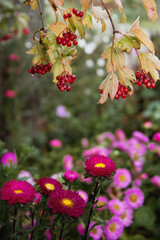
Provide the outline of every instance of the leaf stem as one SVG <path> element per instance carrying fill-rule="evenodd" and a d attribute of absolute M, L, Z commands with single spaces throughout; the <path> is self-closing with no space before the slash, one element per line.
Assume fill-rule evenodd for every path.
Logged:
<path fill-rule="evenodd" d="M 60 233 L 59 240 L 63 239 L 62 238 L 63 233 L 64 229 L 65 221 L 65 217 L 63 215 L 62 220 L 61 230 Z"/>
<path fill-rule="evenodd" d="M 45 31 L 44 22 L 43 14 L 41 5 L 40 0 L 37 0 L 39 8 L 40 15 L 42 24 L 42 26 L 41 30 Z"/>
<path fill-rule="evenodd" d="M 16 239 L 14 235 L 15 234 L 16 224 L 17 208 L 15 205 L 14 214 L 13 225 L 12 232 L 13 236 L 12 240 L 15 240 Z"/>
<path fill-rule="evenodd" d="M 75 9 L 75 5 L 74 0 L 72 0 L 73 9 L 74 7 Z"/>
<path fill-rule="evenodd" d="M 88 235 L 88 231 L 90 223 L 93 210 L 94 206 L 95 199 L 98 191 L 98 189 L 99 183 L 97 178 L 94 190 L 92 194 L 92 203 L 91 201 L 92 205 L 93 206 L 91 206 L 88 218 L 87 224 L 85 229 L 85 233 L 84 240 L 87 240 Z"/>
<path fill-rule="evenodd" d="M 34 213 L 32 209 L 31 211 L 31 224 L 32 230 L 30 240 L 33 240 L 34 239 L 33 235 L 34 231 Z"/>

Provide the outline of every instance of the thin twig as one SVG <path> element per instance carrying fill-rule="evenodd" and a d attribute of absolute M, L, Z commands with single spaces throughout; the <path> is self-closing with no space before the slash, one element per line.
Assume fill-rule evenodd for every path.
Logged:
<path fill-rule="evenodd" d="M 74 0 L 72 0 L 73 9 L 74 7 L 75 9 L 75 5 Z"/>
<path fill-rule="evenodd" d="M 41 18 L 42 26 L 41 30 L 45 31 L 43 30 L 45 30 L 44 23 L 43 14 L 41 6 L 40 0 L 37 0 L 39 8 L 39 10 Z"/>

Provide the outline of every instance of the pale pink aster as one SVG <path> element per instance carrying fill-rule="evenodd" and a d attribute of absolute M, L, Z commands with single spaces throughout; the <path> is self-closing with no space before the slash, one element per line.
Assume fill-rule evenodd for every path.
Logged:
<path fill-rule="evenodd" d="M 84 178 L 84 175 L 81 175 L 80 181 L 83 182 L 87 182 L 85 183 L 91 184 L 92 182 L 92 178 L 91 177 L 89 178 Z"/>
<path fill-rule="evenodd" d="M 109 207 L 108 206 L 109 199 L 108 201 L 107 197 L 103 196 L 99 196 L 96 200 L 97 200 L 99 201 L 95 204 L 99 207 L 101 208 L 97 208 L 97 211 L 105 210 Z M 103 206 L 103 205 L 107 205 L 107 206 Z M 104 207 L 101 207 L 102 206 Z"/>
<path fill-rule="evenodd" d="M 44 177 L 39 179 L 38 178 L 37 185 L 38 187 L 39 185 L 39 188 L 42 192 L 43 193 L 46 195 L 50 195 L 51 193 L 56 191 L 57 190 L 63 189 L 61 188 L 63 187 L 60 182 L 55 179 L 50 178 L 46 177 Z"/>
<path fill-rule="evenodd" d="M 113 182 L 118 186 L 123 189 L 129 186 L 131 182 L 132 178 L 131 179 L 131 174 L 128 169 L 124 169 L 126 168 L 122 169 L 120 168 L 116 170 L 116 174 L 114 175 Z"/>
<path fill-rule="evenodd" d="M 33 202 L 35 198 L 36 191 L 35 190 L 31 184 L 25 181 L 19 180 L 12 180 L 10 181 L 5 183 L 1 189 L 0 192 L 0 199 L 8 202 L 8 204 L 12 205 L 18 203 L 24 204 L 28 204 L 29 202 Z"/>
<path fill-rule="evenodd" d="M 110 152 L 111 154 L 111 149 L 108 148 L 107 150 L 107 148 L 95 146 L 96 147 L 93 147 L 89 149 L 83 151 L 82 153 L 84 157 L 88 157 L 92 155 L 102 155 L 109 156 Z"/>
<path fill-rule="evenodd" d="M 148 179 L 148 174 L 146 173 L 141 173 L 140 175 L 140 179 L 144 180 L 147 179 Z"/>
<path fill-rule="evenodd" d="M 117 148 L 124 152 L 126 151 L 128 147 L 125 141 L 115 141 L 114 143 L 113 141 L 112 148 Z"/>
<path fill-rule="evenodd" d="M 98 143 L 100 143 L 104 141 L 106 139 L 108 139 L 112 142 L 116 140 L 115 136 L 110 132 L 106 132 L 102 133 L 101 135 L 99 135 L 97 139 Z"/>
<path fill-rule="evenodd" d="M 141 182 L 142 182 L 140 178 L 138 177 L 133 180 L 133 185 L 136 187 L 140 187 L 141 186 Z"/>
<path fill-rule="evenodd" d="M 122 202 L 118 199 L 113 199 L 108 202 L 108 206 L 111 212 L 112 213 L 118 216 L 123 214 L 124 212 L 124 206 L 123 202 Z"/>
<path fill-rule="evenodd" d="M 52 139 L 52 141 L 51 139 L 49 143 L 51 147 L 59 148 L 62 147 L 63 144 L 62 141 L 61 141 L 58 139 Z"/>
<path fill-rule="evenodd" d="M 86 204 L 82 197 L 77 193 L 73 191 L 69 190 L 59 189 L 60 190 L 56 191 L 49 196 L 48 207 L 51 208 L 53 213 L 59 212 L 64 215 L 68 215 L 68 217 L 74 217 L 78 218 L 82 215 L 84 214 L 84 209 L 85 211 Z"/>
<path fill-rule="evenodd" d="M 87 148 L 89 144 L 88 139 L 86 138 L 82 138 L 81 140 L 81 144 L 83 148 Z"/>
<path fill-rule="evenodd" d="M 160 176 L 154 176 L 151 178 L 151 182 L 159 188 L 160 188 Z"/>
<path fill-rule="evenodd" d="M 101 225 L 95 225 L 97 226 L 93 226 L 95 227 L 90 231 L 89 236 L 93 238 L 95 240 L 100 240 L 102 236 L 103 231 Z M 92 221 L 89 226 L 89 229 L 93 228 L 92 227 L 95 223 L 96 222 Z"/>
<path fill-rule="evenodd" d="M 77 193 L 83 198 L 85 202 L 88 202 L 88 196 L 86 192 L 82 190 L 78 190 Z"/>
<path fill-rule="evenodd" d="M 10 59 L 8 60 L 15 61 L 19 61 L 20 57 L 16 54 L 10 54 L 8 58 Z"/>
<path fill-rule="evenodd" d="M 158 141 L 156 142 L 160 143 L 160 132 L 158 132 L 153 135 L 153 140 Z"/>
<path fill-rule="evenodd" d="M 136 161 L 132 161 L 133 165 L 134 166 L 136 171 L 139 173 L 143 170 L 143 166 L 144 162 L 143 160 L 140 160 Z"/>
<path fill-rule="evenodd" d="M 111 221 L 107 221 L 106 226 L 104 228 L 104 233 L 106 237 L 107 240 L 115 240 L 119 239 L 123 231 L 124 227 L 123 223 L 122 222 L 118 216 L 114 216 L 109 220 Z"/>
<path fill-rule="evenodd" d="M 34 180 L 30 172 L 25 170 L 22 170 L 18 175 L 18 179 L 24 180 L 28 182 L 32 185 L 34 184 Z"/>
<path fill-rule="evenodd" d="M 8 98 L 15 98 L 16 96 L 16 92 L 13 90 L 6 90 L 5 92 L 5 96 Z"/>
<path fill-rule="evenodd" d="M 148 143 L 149 142 L 149 138 L 144 134 L 143 133 L 138 131 L 135 131 L 132 133 L 133 137 L 134 137 L 139 140 L 143 142 Z"/>
<path fill-rule="evenodd" d="M 96 156 L 92 156 L 86 159 L 85 162 L 85 167 L 84 167 L 87 172 L 94 177 L 97 177 L 104 176 L 108 178 L 110 177 L 110 175 L 116 171 L 116 164 L 109 158 L 102 155 L 98 155 Z"/>
<path fill-rule="evenodd" d="M 69 181 L 72 182 L 76 180 L 79 176 L 79 174 L 77 172 L 73 171 L 67 171 L 64 173 L 64 177 Z"/>
<path fill-rule="evenodd" d="M 125 141 L 126 140 L 126 136 L 124 131 L 121 129 L 117 129 L 115 133 L 118 140 L 121 141 Z"/>
<path fill-rule="evenodd" d="M 58 107 L 57 105 L 56 111 L 56 115 L 61 118 L 69 118 L 71 114 L 67 111 L 65 106 L 63 105 L 59 105 Z"/>
<path fill-rule="evenodd" d="M 133 220 L 133 210 L 126 205 L 125 208 L 123 215 L 120 215 L 120 219 L 125 227 L 129 227 L 131 224 Z"/>
<path fill-rule="evenodd" d="M 65 171 L 69 171 L 72 170 L 73 166 L 73 157 L 70 155 L 68 154 L 64 156 L 63 161 L 63 167 Z"/>
<path fill-rule="evenodd" d="M 152 125 L 153 125 L 151 121 L 148 121 L 144 122 L 144 128 L 148 129 L 152 127 Z"/>
<path fill-rule="evenodd" d="M 141 189 L 136 187 L 132 187 L 134 188 L 127 189 L 125 192 L 125 197 L 124 199 L 131 208 L 136 209 L 140 207 L 144 204 L 144 195 Z"/>
<path fill-rule="evenodd" d="M 11 152 L 6 152 L 8 153 L 3 154 L 1 158 L 1 164 L 3 165 L 7 165 L 9 168 L 12 164 L 12 166 L 15 165 L 16 165 L 17 161 L 17 157 L 15 153 Z"/>
<path fill-rule="evenodd" d="M 148 148 L 150 151 L 154 151 L 156 148 L 157 144 L 152 142 L 148 144 Z"/>
<path fill-rule="evenodd" d="M 85 225 L 83 223 L 79 223 L 81 224 L 78 224 L 77 229 L 78 232 L 82 237 L 85 233 Z"/>

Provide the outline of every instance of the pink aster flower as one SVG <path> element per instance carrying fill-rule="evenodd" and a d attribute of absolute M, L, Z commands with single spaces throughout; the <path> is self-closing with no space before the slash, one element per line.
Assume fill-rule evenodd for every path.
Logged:
<path fill-rule="evenodd" d="M 59 105 L 58 107 L 57 105 L 56 111 L 56 115 L 61 118 L 69 118 L 71 114 L 67 111 L 65 106 L 63 105 Z"/>
<path fill-rule="evenodd" d="M 144 134 L 143 133 L 138 131 L 134 131 L 132 135 L 134 135 L 132 136 L 139 140 L 143 142 L 148 143 L 149 142 L 149 138 Z"/>
<path fill-rule="evenodd" d="M 115 133 L 118 140 L 121 141 L 125 141 L 126 140 L 126 136 L 124 131 L 121 129 L 117 129 Z"/>
<path fill-rule="evenodd" d="M 5 92 L 5 96 L 8 98 L 15 98 L 16 96 L 16 92 L 13 90 L 6 90 Z"/>
<path fill-rule="evenodd" d="M 121 198 L 123 194 L 120 187 L 119 187 L 113 182 L 108 186 L 107 191 L 107 192 L 110 198 L 113 199 Z"/>
<path fill-rule="evenodd" d="M 154 151 L 156 148 L 157 144 L 152 142 L 148 144 L 148 148 L 150 151 Z"/>
<path fill-rule="evenodd" d="M 82 137 L 81 142 L 82 147 L 87 148 L 89 144 L 88 139 L 87 138 L 83 138 Z"/>
<path fill-rule="evenodd" d="M 129 186 L 131 182 L 132 178 L 131 177 L 131 172 L 130 174 L 129 170 L 125 169 L 121 169 L 119 168 L 116 172 L 115 176 L 114 174 L 113 182 L 119 187 L 123 189 Z"/>
<path fill-rule="evenodd" d="M 143 166 L 144 162 L 143 160 L 140 160 L 136 161 L 132 161 L 133 165 L 134 166 L 136 171 L 139 173 L 143 170 Z"/>
<path fill-rule="evenodd" d="M 82 224 L 78 224 L 77 229 L 78 232 L 82 237 L 85 233 L 85 225 L 81 223 Z"/>
<path fill-rule="evenodd" d="M 133 220 L 133 210 L 126 205 L 125 208 L 123 215 L 120 215 L 120 218 L 122 222 L 125 227 L 129 227 L 131 224 Z"/>
<path fill-rule="evenodd" d="M 49 196 L 48 207 L 51 208 L 53 213 L 60 212 L 60 213 L 68 215 L 70 217 L 74 217 L 78 218 L 82 215 L 84 214 L 84 209 L 85 211 L 86 204 L 82 197 L 77 193 L 73 191 L 69 190 L 59 189 L 59 190 L 54 192 L 54 194 L 52 194 Z"/>
<path fill-rule="evenodd" d="M 79 176 L 79 174 L 77 172 L 73 171 L 68 171 L 64 173 L 64 176 L 68 181 L 72 182 L 76 180 Z"/>
<path fill-rule="evenodd" d="M 6 152 L 8 153 L 3 154 L 1 158 L 1 164 L 4 165 L 8 165 L 6 166 L 10 167 L 10 165 L 16 165 L 17 161 L 17 158 L 15 153 L 11 152 Z"/>
<path fill-rule="evenodd" d="M 100 143 L 104 141 L 105 139 L 109 139 L 111 142 L 115 141 L 115 136 L 110 132 L 106 132 L 102 133 L 101 135 L 99 135 L 97 139 L 98 143 Z"/>
<path fill-rule="evenodd" d="M 18 179 L 27 180 L 25 181 L 29 182 L 32 186 L 34 182 L 34 180 L 30 172 L 28 171 L 22 170 L 18 175 Z"/>
<path fill-rule="evenodd" d="M 52 141 L 51 139 L 49 143 L 51 147 L 59 148 L 62 147 L 63 143 L 58 139 L 52 139 Z"/>
<path fill-rule="evenodd" d="M 72 170 L 73 166 L 73 157 L 70 155 L 68 154 L 64 156 L 63 161 L 63 166 L 65 171 L 69 171 Z"/>
<path fill-rule="evenodd" d="M 148 178 L 148 174 L 146 173 L 141 173 L 140 175 L 140 179 L 143 180 L 149 179 Z"/>
<path fill-rule="evenodd" d="M 112 148 L 117 148 L 124 152 L 127 150 L 127 145 L 125 141 L 115 141 L 114 143 L 113 141 Z"/>
<path fill-rule="evenodd" d="M 5 200 L 9 203 L 8 204 L 12 205 L 17 203 L 26 204 L 30 202 L 33 202 L 35 198 L 36 191 L 35 190 L 31 184 L 25 181 L 19 180 L 12 180 L 10 181 L 5 183 L 3 187 L 1 188 L 0 193 L 0 198 L 1 200 Z"/>
<path fill-rule="evenodd" d="M 108 199 L 104 196 L 99 196 L 97 199 L 98 201 L 96 205 L 99 207 L 101 208 L 97 208 L 98 211 L 104 210 L 108 208 L 108 206 L 104 206 L 103 205 L 108 205 Z M 103 206 L 104 207 L 100 207 L 101 206 Z"/>
<path fill-rule="evenodd" d="M 144 128 L 148 129 L 152 127 L 152 125 L 153 125 L 151 121 L 148 121 L 144 122 Z"/>
<path fill-rule="evenodd" d="M 133 185 L 137 187 L 140 187 L 141 185 L 141 181 L 140 177 L 138 177 L 133 180 Z"/>
<path fill-rule="evenodd" d="M 8 60 L 15 61 L 19 61 L 20 57 L 16 54 L 10 54 L 8 58 L 10 59 Z"/>
<path fill-rule="evenodd" d="M 36 192 L 35 197 L 34 204 L 38 204 L 41 200 L 41 194 L 37 193 Z"/>
<path fill-rule="evenodd" d="M 86 159 L 85 162 L 85 170 L 94 177 L 97 177 L 104 176 L 108 178 L 110 177 L 110 175 L 116 171 L 116 166 L 114 162 L 109 158 L 102 155 L 98 155 L 96 156 L 92 156 Z"/>
<path fill-rule="evenodd" d="M 151 178 L 151 182 L 159 188 L 160 188 L 160 176 L 155 176 Z"/>
<path fill-rule="evenodd" d="M 83 198 L 85 202 L 88 202 L 88 196 L 86 192 L 81 190 L 78 190 L 77 193 Z"/>
<path fill-rule="evenodd" d="M 123 231 L 124 227 L 122 222 L 119 217 L 115 216 L 114 216 L 109 220 L 111 221 L 107 221 L 107 223 L 105 227 L 104 228 L 104 233 L 107 239 L 108 240 L 115 240 L 119 239 Z"/>
<path fill-rule="evenodd" d="M 91 177 L 89 178 L 84 178 L 84 175 L 81 175 L 81 179 L 80 180 L 81 182 L 85 182 L 89 184 L 93 183 L 92 182 L 92 178 Z"/>
<path fill-rule="evenodd" d="M 103 232 L 102 227 L 99 225 L 97 225 L 90 231 L 89 236 L 91 237 L 95 240 L 100 240 Z M 93 228 L 92 227 L 95 223 L 96 222 L 92 221 L 89 226 L 89 229 Z"/>
<path fill-rule="evenodd" d="M 118 216 L 123 214 L 124 212 L 124 206 L 123 202 L 122 202 L 118 199 L 113 199 L 109 201 L 108 206 L 111 212 L 112 213 Z"/>
<path fill-rule="evenodd" d="M 142 191 L 140 191 L 142 190 L 136 187 L 132 187 L 134 188 L 127 189 L 125 192 L 125 197 L 124 199 L 129 206 L 134 209 L 136 209 L 142 206 L 144 202 L 144 195 Z"/>
<path fill-rule="evenodd" d="M 160 142 L 160 132 L 158 132 L 153 135 L 153 140 L 158 142 L 159 144 Z"/>
<path fill-rule="evenodd" d="M 63 189 L 62 188 L 62 186 L 60 182 L 55 179 L 50 178 L 46 177 L 45 177 L 38 179 L 37 184 L 41 190 L 43 194 L 44 193 L 46 195 L 50 195 L 51 193 L 56 191 L 57 190 Z"/>
<path fill-rule="evenodd" d="M 111 153 L 111 149 L 109 149 L 102 147 L 94 146 L 96 147 L 89 148 L 91 149 L 84 150 L 82 154 L 83 154 L 84 157 L 88 157 L 92 155 L 103 155 L 107 156 Z"/>

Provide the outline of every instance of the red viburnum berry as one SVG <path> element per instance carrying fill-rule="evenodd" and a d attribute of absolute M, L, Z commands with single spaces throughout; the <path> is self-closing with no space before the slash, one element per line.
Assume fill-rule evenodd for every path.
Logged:
<path fill-rule="evenodd" d="M 66 90 L 66 91 L 70 91 L 71 90 L 71 86 L 68 84 L 74 84 L 72 83 L 76 80 L 76 76 L 75 75 L 71 75 L 68 73 L 64 71 L 64 72 L 56 77 L 57 81 L 58 79 L 57 86 L 62 92 Z"/>
<path fill-rule="evenodd" d="M 72 33 L 70 29 L 66 28 L 63 33 L 63 34 L 61 33 L 60 35 L 56 37 L 56 41 L 58 45 L 66 46 L 71 47 L 72 45 L 72 43 L 75 47 L 78 43 L 79 42 L 75 39 L 77 39 L 77 35 L 73 33 Z M 60 36 L 61 34 L 62 36 L 62 37 Z"/>
<path fill-rule="evenodd" d="M 144 72 L 141 68 L 139 71 L 138 69 L 135 75 L 136 75 L 136 82 L 134 83 L 138 84 L 139 88 L 140 87 L 143 85 L 145 85 L 147 89 L 154 88 L 156 87 L 156 85 L 153 80 L 153 79 L 150 78 L 146 72 Z"/>
<path fill-rule="evenodd" d="M 31 66 L 33 67 L 29 69 L 28 72 L 32 74 L 35 74 L 36 73 L 44 75 L 51 70 L 52 66 L 52 64 L 48 62 L 47 64 L 39 64 L 38 66 L 38 64 Z"/>

